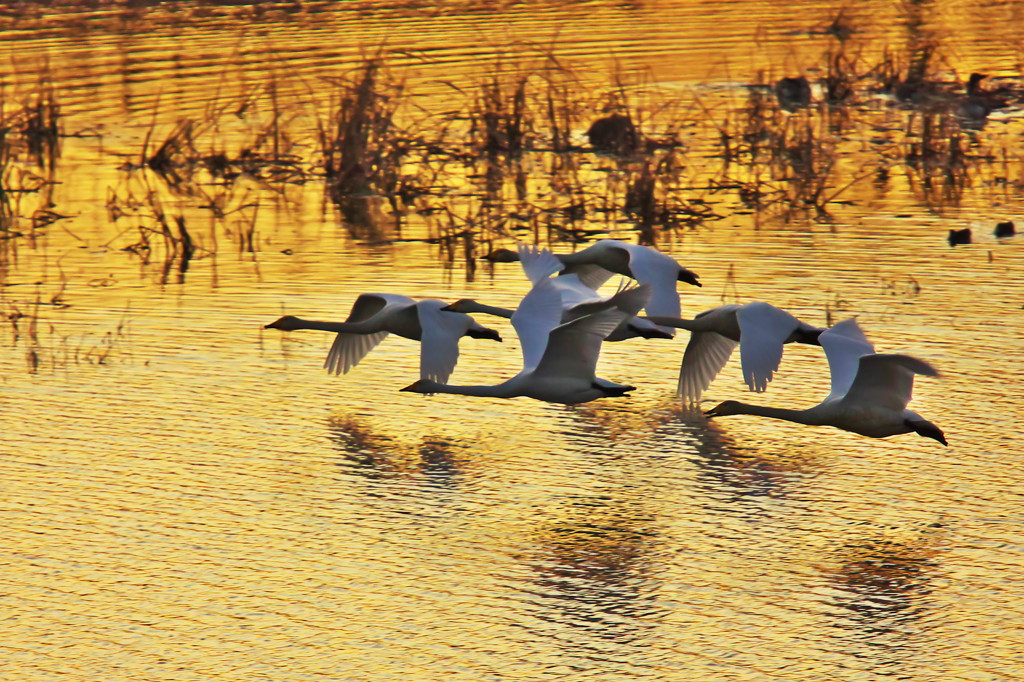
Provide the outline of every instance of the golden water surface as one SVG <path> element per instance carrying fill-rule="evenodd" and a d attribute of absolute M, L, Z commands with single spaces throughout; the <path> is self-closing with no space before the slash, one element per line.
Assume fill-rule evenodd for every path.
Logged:
<path fill-rule="evenodd" d="M 838 40 L 829 30 L 843 2 L 652 2 L 165 4 L 18 5 L 0 18 L 5 121 L 48 91 L 59 104 L 60 137 L 40 155 L 7 132 L 0 276 L 2 606 L 0 678 L 7 680 L 1010 680 L 1024 678 L 1024 450 L 1020 420 L 1024 407 L 1024 237 L 996 239 L 996 222 L 1024 219 L 1021 119 L 1013 106 L 958 134 L 968 159 L 957 171 L 938 151 L 935 173 L 908 160 L 904 137 L 921 119 L 883 94 L 864 97 L 830 133 L 821 108 L 782 116 L 807 117 L 837 156 L 827 170 L 836 199 L 821 210 L 767 211 L 740 200 L 736 187 L 759 171 L 723 160 L 721 126 L 737 124 L 751 84 L 802 73 L 816 81 Z M 654 125 L 675 121 L 677 196 L 704 201 L 714 214 L 688 225 L 640 230 L 626 212 L 593 210 L 572 222 L 580 238 L 644 238 L 701 275 L 702 289 L 680 285 L 684 316 L 730 301 L 767 300 L 818 326 L 855 314 L 880 352 L 907 352 L 935 364 L 943 376 L 917 380 L 912 408 L 944 428 L 950 447 L 911 434 L 875 440 L 836 430 L 742 417 L 707 420 L 675 399 L 675 378 L 686 338 L 605 344 L 599 374 L 639 386 L 634 396 L 576 406 L 398 392 L 418 377 L 418 343 L 392 336 L 342 378 L 321 370 L 329 335 L 262 329 L 283 313 L 341 321 L 358 293 L 378 291 L 515 306 L 526 287 L 519 267 L 466 259 L 525 238 L 568 252 L 564 187 L 618 204 L 631 171 L 627 163 L 590 151 L 583 133 L 617 92 Z M 472 138 L 471 111 L 489 77 L 568 83 L 579 108 L 571 154 L 451 156 L 415 209 L 396 213 L 384 199 L 356 218 L 325 192 L 316 130 L 338 103 L 338 84 L 376 55 L 386 62 L 405 137 Z M 848 4 L 853 34 L 844 47 L 867 67 L 925 38 L 937 44 L 936 74 L 962 84 L 973 70 L 1019 84 L 1021 4 L 917 1 Z M 303 170 L 301 178 L 156 171 L 146 160 L 187 119 L 199 154 L 237 158 L 276 125 L 278 152 Z M 704 408 L 728 398 L 781 406 L 810 406 L 828 393 L 828 369 L 818 347 L 791 347 L 767 394 L 748 395 L 735 357 L 705 395 Z M 520 350 L 507 320 L 480 318 L 506 341 L 465 339 L 453 383 L 495 383 L 517 372 Z M 490 212 L 529 218 L 474 232 Z M 950 247 L 946 233 L 969 226 L 974 243 Z M 185 258 L 178 219 L 195 247 Z"/>

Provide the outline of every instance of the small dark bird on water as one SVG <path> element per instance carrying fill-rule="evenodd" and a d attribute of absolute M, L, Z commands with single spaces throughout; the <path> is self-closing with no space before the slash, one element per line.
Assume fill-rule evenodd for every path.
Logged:
<path fill-rule="evenodd" d="M 1010 104 L 1003 94 L 1004 90 L 986 90 L 981 87 L 981 81 L 989 76 L 975 72 L 970 75 L 966 88 L 966 95 L 959 103 L 958 112 L 960 116 L 977 121 L 984 121 L 992 111 L 1006 107 Z"/>
<path fill-rule="evenodd" d="M 947 240 L 951 247 L 959 244 L 970 244 L 972 241 L 972 233 L 970 228 L 965 228 L 961 229 L 950 229 Z"/>
<path fill-rule="evenodd" d="M 1016 234 L 1014 222 L 1010 221 L 1005 221 L 996 224 L 993 234 L 997 238 L 1005 238 L 1013 236 Z"/>

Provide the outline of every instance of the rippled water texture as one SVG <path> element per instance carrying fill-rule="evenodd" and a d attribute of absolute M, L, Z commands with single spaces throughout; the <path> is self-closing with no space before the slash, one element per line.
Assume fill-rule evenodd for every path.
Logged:
<path fill-rule="evenodd" d="M 972 71 L 988 74 L 984 87 L 1019 93 L 1021 4 L 976 2 L 797 2 L 653 2 L 226 4 L 198 3 L 21 5 L 3 14 L 3 204 L 0 210 L 0 332 L 4 615 L 0 675 L 4 680 L 1007 680 L 1024 678 L 1021 433 L 1024 237 L 995 238 L 996 222 L 1024 224 L 1021 103 L 971 122 L 916 100 L 900 103 L 879 83 L 915 73 L 959 94 Z M 514 306 L 526 290 L 519 266 L 481 261 L 487 250 L 527 239 L 565 252 L 602 235 L 652 243 L 701 275 L 702 289 L 680 284 L 684 316 L 730 301 L 767 300 L 817 325 L 855 315 L 881 352 L 907 352 L 935 364 L 943 376 L 918 379 L 911 407 L 944 428 L 950 447 L 911 434 L 881 440 L 752 417 L 707 420 L 674 397 L 684 338 L 606 344 L 599 374 L 639 386 L 633 397 L 573 406 L 398 392 L 418 376 L 418 344 L 391 337 L 342 378 L 321 370 L 330 335 L 262 329 L 281 314 L 340 321 L 359 292 L 382 291 Z M 818 347 L 791 347 L 766 394 L 745 393 L 735 357 L 705 395 L 704 409 L 728 398 L 781 406 L 809 407 L 828 393 L 828 369 Z M 370 59 L 380 158 L 329 167 L 338 113 L 365 82 Z M 495 383 L 518 370 L 519 348 L 507 320 L 479 318 L 506 341 L 465 339 L 455 383 Z M 584 133 L 593 119 L 628 110 L 653 147 L 632 156 L 594 153 Z M 767 85 L 803 73 L 814 83 L 811 107 L 782 112 Z M 829 109 L 822 83 L 840 55 L 857 95 Z M 950 246 L 948 230 L 972 228 L 972 243 Z"/>

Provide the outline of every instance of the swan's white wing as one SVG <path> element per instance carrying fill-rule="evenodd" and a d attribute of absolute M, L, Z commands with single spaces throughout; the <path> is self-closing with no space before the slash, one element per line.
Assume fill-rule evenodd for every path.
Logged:
<path fill-rule="evenodd" d="M 522 300 L 511 318 L 511 322 L 519 338 L 523 355 L 524 370 L 531 370 L 541 361 L 548 343 L 549 333 L 560 324 L 562 313 L 562 301 L 560 292 L 551 283 L 550 278 L 541 278 Z"/>
<path fill-rule="evenodd" d="M 641 310 L 650 296 L 650 286 L 643 285 L 618 292 L 604 303 L 607 309 L 571 321 L 557 327 L 550 332 L 547 346 L 535 370 L 536 374 L 547 377 L 554 376 L 592 380 L 599 355 L 601 344 L 621 323 Z"/>
<path fill-rule="evenodd" d="M 842 397 L 851 387 L 859 369 L 861 356 L 874 354 L 874 347 L 867 339 L 855 318 L 850 318 L 834 325 L 820 334 L 819 341 L 825 352 L 829 364 L 831 377 L 831 390 L 826 400 Z"/>
<path fill-rule="evenodd" d="M 677 392 L 684 402 L 698 402 L 702 393 L 720 372 L 727 362 L 738 343 L 715 332 L 692 332 L 681 363 Z"/>
<path fill-rule="evenodd" d="M 615 273 L 593 264 L 581 264 L 575 264 L 567 265 L 561 276 L 575 275 L 582 284 L 594 290 L 598 289 L 606 283 Z"/>
<path fill-rule="evenodd" d="M 621 289 L 606 301 L 619 310 L 626 314 L 627 319 L 633 317 L 649 302 L 652 291 L 649 285 L 644 284 L 634 287 Z"/>
<path fill-rule="evenodd" d="M 428 299 L 417 302 L 416 307 L 422 329 L 420 357 L 420 378 L 446 383 L 457 363 L 459 355 L 459 340 L 464 335 L 472 320 L 469 316 L 462 313 L 441 310 L 447 303 L 434 299 Z"/>
<path fill-rule="evenodd" d="M 939 373 L 929 364 L 919 359 L 909 356 L 897 354 L 870 354 L 859 357 L 859 370 L 852 384 L 843 399 L 843 403 L 856 403 L 881 406 L 899 412 L 905 409 L 912 396 L 914 374 L 935 376 Z"/>
<path fill-rule="evenodd" d="M 602 342 L 610 334 L 627 315 L 615 307 L 603 311 L 573 320 L 557 327 L 550 332 L 548 343 L 542 358 L 533 372 L 537 375 L 547 377 L 562 377 L 589 380 L 593 380 Z"/>
<path fill-rule="evenodd" d="M 358 296 L 345 322 L 352 323 L 363 322 L 385 311 L 385 308 L 392 308 L 415 305 L 415 301 L 409 297 L 397 294 L 377 293 L 365 293 Z"/>
<path fill-rule="evenodd" d="M 324 362 L 324 368 L 331 374 L 341 374 L 346 373 L 360 362 L 367 354 L 387 337 L 388 331 L 379 331 L 365 334 L 349 333 L 338 333 L 335 338 Z M 385 317 L 392 311 L 415 303 L 411 298 L 398 294 L 364 293 L 357 297 L 346 320 L 347 323 L 366 323 L 376 317 Z"/>
<path fill-rule="evenodd" d="M 680 302 L 676 287 L 679 270 L 679 265 L 670 257 L 651 248 L 637 245 L 628 245 L 630 270 L 637 281 L 651 285 L 652 290 L 650 299 L 646 307 L 649 315 L 680 317 Z"/>
<path fill-rule="evenodd" d="M 569 308 L 586 303 L 596 303 L 606 300 L 592 288 L 583 283 L 577 274 L 570 273 L 557 277 L 552 280 L 555 287 L 560 291 L 564 308 Z"/>
<path fill-rule="evenodd" d="M 757 392 L 763 392 L 779 367 L 783 353 L 785 341 L 800 324 L 799 320 L 789 313 L 764 302 L 752 302 L 739 308 L 736 313 L 740 331 L 740 351 L 743 377 L 750 390 Z"/>
<path fill-rule="evenodd" d="M 331 374 L 341 374 L 346 373 L 360 362 L 369 352 L 383 341 L 388 335 L 387 331 L 366 334 L 338 333 L 335 338 L 324 362 L 324 368 Z"/>
<path fill-rule="evenodd" d="M 566 313 L 563 317 L 563 321 L 567 321 L 602 311 L 609 307 L 609 298 L 603 297 L 594 290 L 582 282 L 576 274 L 564 274 L 551 280 L 553 284 L 561 293 L 563 305 Z"/>
<path fill-rule="evenodd" d="M 565 267 L 549 250 L 521 243 L 518 246 L 518 252 L 522 269 L 529 280 L 535 284 L 539 281 L 550 277 Z"/>
<path fill-rule="evenodd" d="M 602 297 L 578 281 L 575 275 L 553 278 L 552 282 L 562 291 L 564 305 L 573 300 L 577 301 L 564 312 L 562 321 L 567 322 L 574 319 L 606 310 L 610 305 L 629 310 L 628 300 L 624 305 L 622 298 L 617 298 L 621 292 L 627 291 L 627 287 L 621 287 L 614 297 L 606 298 Z M 674 330 L 661 327 L 647 319 L 633 315 L 622 322 L 615 331 L 605 339 L 609 341 L 620 341 L 641 335 L 648 330 L 666 333 L 672 335 Z M 635 301 L 646 301 L 650 294 L 628 294 Z M 574 283 L 563 289 L 560 285 L 564 279 Z M 648 285 L 641 285 L 641 287 L 633 287 L 629 290 L 640 289 Z"/>

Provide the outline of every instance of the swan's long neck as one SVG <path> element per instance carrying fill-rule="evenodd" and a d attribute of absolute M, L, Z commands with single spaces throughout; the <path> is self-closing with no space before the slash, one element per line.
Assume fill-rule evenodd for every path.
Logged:
<path fill-rule="evenodd" d="M 707 326 L 699 318 L 695 320 L 689 320 L 675 317 L 661 316 L 647 316 L 646 319 L 660 326 L 677 328 L 689 331 L 705 331 Z"/>
<path fill-rule="evenodd" d="M 460 311 L 466 313 L 478 313 L 491 315 L 508 319 L 512 317 L 514 310 L 500 307 L 492 306 L 480 303 L 474 302 L 461 307 Z"/>
<path fill-rule="evenodd" d="M 783 420 L 802 424 L 815 425 L 819 424 L 812 410 L 800 410 L 785 408 L 781 408 L 743 403 L 736 401 L 730 408 L 729 414 L 748 415 L 758 416 Z"/>
<path fill-rule="evenodd" d="M 788 341 L 811 345 L 821 345 L 819 339 L 821 333 L 826 330 L 822 328 L 812 327 L 808 325 L 803 325 L 792 332 Z"/>
<path fill-rule="evenodd" d="M 371 333 L 379 330 L 363 323 L 331 322 L 307 320 L 296 318 L 297 322 L 294 328 L 299 329 L 319 330 L 331 332 L 344 333 Z"/>
<path fill-rule="evenodd" d="M 510 398 L 518 394 L 509 390 L 506 386 L 507 382 L 495 385 L 456 385 L 444 384 L 428 380 L 419 380 L 416 392 L 429 393 L 442 393 L 482 397 Z"/>
<path fill-rule="evenodd" d="M 629 256 L 622 248 L 609 248 L 608 244 L 599 243 L 573 253 L 555 254 L 556 258 L 566 266 L 581 265 L 595 265 L 611 272 L 626 276 L 633 277 L 630 267 Z"/>
<path fill-rule="evenodd" d="M 564 265 L 570 265 L 589 262 L 580 258 L 581 251 L 579 252 L 568 253 L 552 254 Z"/>

